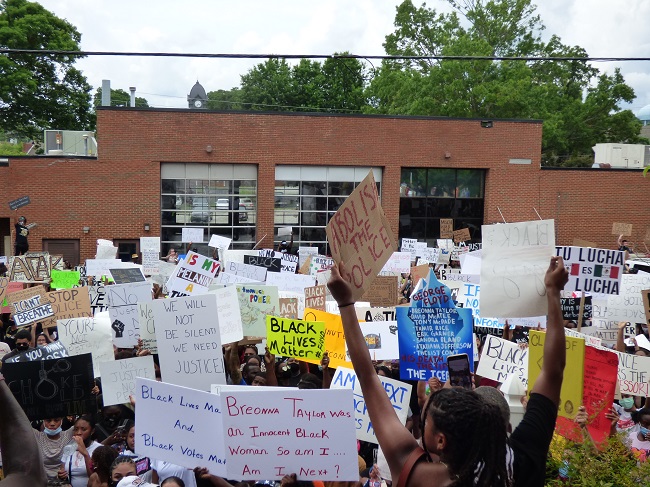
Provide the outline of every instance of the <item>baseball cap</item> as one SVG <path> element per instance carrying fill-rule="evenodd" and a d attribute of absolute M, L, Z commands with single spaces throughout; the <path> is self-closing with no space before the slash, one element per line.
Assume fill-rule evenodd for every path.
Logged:
<path fill-rule="evenodd" d="M 137 258 L 140 256 L 136 253 L 132 254 L 131 256 L 132 260 L 133 258 Z"/>
<path fill-rule="evenodd" d="M 151 487 L 158 486 L 158 484 L 152 484 L 148 482 L 137 476 L 127 476 L 120 480 L 116 487 L 127 487 L 132 486 L 147 487 Z"/>

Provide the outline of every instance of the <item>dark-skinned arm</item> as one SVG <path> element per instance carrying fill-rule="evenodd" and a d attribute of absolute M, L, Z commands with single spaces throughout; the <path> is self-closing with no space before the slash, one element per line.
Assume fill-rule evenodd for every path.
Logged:
<path fill-rule="evenodd" d="M 265 352 L 264 359 L 266 371 L 266 382 L 267 386 L 278 386 L 277 376 L 275 370 L 275 355 L 271 354 L 268 347 L 266 347 Z"/>
<path fill-rule="evenodd" d="M 328 353 L 325 351 L 321 360 L 322 374 L 322 389 L 329 389 L 331 384 L 332 379 L 332 375 L 329 368 L 330 359 Z"/>
<path fill-rule="evenodd" d="M 560 300 L 560 294 L 569 278 L 561 257 L 552 257 L 551 262 L 544 279 L 548 304 L 547 328 L 544 347 L 542 368 L 531 392 L 543 395 L 558 405 L 560 400 L 560 393 L 566 360 L 565 335 Z"/>
<path fill-rule="evenodd" d="M 352 298 L 351 286 L 340 276 L 346 272 L 339 272 L 339 268 L 336 264 L 331 270 L 331 276 L 328 287 L 332 295 L 338 303 L 349 353 L 360 385 L 375 433 L 387 460 L 393 478 L 397 480 L 410 453 L 419 447 L 414 437 L 401 423 L 377 375 L 369 355 L 367 346 L 359 325 Z"/>
<path fill-rule="evenodd" d="M 37 443 L 30 423 L 22 409 L 13 396 L 3 377 L 0 374 L 0 441 L 2 448 L 3 469 L 5 474 L 4 487 L 28 487 L 45 485 L 46 479 L 40 449 Z"/>
<path fill-rule="evenodd" d="M 230 371 L 231 380 L 233 385 L 239 385 L 242 380 L 242 376 L 240 366 L 238 351 L 238 342 L 235 342 L 226 346 L 226 359 L 228 363 Z"/>
<path fill-rule="evenodd" d="M 618 352 L 622 352 L 624 353 L 626 349 L 624 338 L 624 330 L 627 323 L 625 322 L 620 322 L 618 325 L 617 340 L 616 345 L 616 349 Z"/>

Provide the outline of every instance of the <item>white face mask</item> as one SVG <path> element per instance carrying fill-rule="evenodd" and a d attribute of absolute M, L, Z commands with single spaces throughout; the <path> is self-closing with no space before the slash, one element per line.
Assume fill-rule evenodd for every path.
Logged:
<path fill-rule="evenodd" d="M 57 429 L 53 430 L 46 428 L 44 428 L 44 433 L 48 436 L 56 436 L 56 435 L 61 433 L 62 432 L 62 428 L 60 425 Z"/>

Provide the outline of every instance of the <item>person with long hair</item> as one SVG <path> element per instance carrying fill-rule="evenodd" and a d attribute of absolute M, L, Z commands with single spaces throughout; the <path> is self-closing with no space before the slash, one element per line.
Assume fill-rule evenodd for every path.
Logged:
<path fill-rule="evenodd" d="M 83 415 L 75 421 L 73 439 L 77 445 L 76 451 L 68 458 L 62 458 L 62 462 L 59 471 L 59 479 L 63 480 L 67 479 L 70 484 L 74 487 L 86 487 L 89 479 L 93 472 L 91 456 L 95 449 L 102 445 L 94 440 L 95 422 L 91 415 Z"/>
<path fill-rule="evenodd" d="M 413 436 L 400 422 L 371 362 L 364 337 L 358 324 L 350 285 L 340 276 L 345 275 L 342 263 L 333 267 L 328 286 L 339 307 L 349 352 L 379 444 L 386 457 L 392 476 L 400 487 L 429 486 L 459 486 L 506 487 L 514 484 L 507 465 L 507 426 L 499 408 L 482 400 L 475 392 L 456 388 L 444 388 L 429 397 L 424 413 L 422 450 Z M 544 352 L 544 365 L 531 393 L 531 401 L 550 404 L 551 410 L 546 416 L 556 415 L 565 360 L 564 333 L 559 299 L 561 290 L 568 279 L 561 257 L 553 257 L 546 274 L 545 281 L 549 306 L 548 329 Z M 540 456 L 539 461 L 545 464 L 547 452 L 532 450 L 527 453 Z M 543 485 L 543 471 L 540 479 L 532 478 L 528 484 L 522 481 L 520 485 Z M 546 432 L 543 428 L 538 431 L 546 442 Z M 530 433 L 530 428 L 520 432 Z"/>
<path fill-rule="evenodd" d="M 117 451 L 109 446 L 102 445 L 94 450 L 91 456 L 93 469 L 93 473 L 89 478 L 88 487 L 109 487 L 111 480 L 111 468 L 112 464 L 118 455 Z"/>

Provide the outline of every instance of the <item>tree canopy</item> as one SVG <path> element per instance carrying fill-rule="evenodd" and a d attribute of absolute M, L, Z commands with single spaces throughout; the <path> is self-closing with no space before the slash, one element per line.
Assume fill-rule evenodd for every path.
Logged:
<path fill-rule="evenodd" d="M 580 156 L 591 155 L 591 147 L 598 142 L 638 143 L 644 141 L 639 137 L 640 123 L 631 111 L 620 109 L 623 102 L 630 102 L 636 97 L 618 69 L 612 74 L 604 74 L 584 61 L 440 60 L 386 60 L 377 71 L 366 92 L 369 103 L 365 112 L 374 113 L 484 118 L 526 118 L 543 120 L 543 162 L 550 164 L 573 164 Z M 410 0 L 406 0 L 397 7 L 394 32 L 387 36 L 384 45 L 387 54 L 408 56 L 587 57 L 586 51 L 582 47 L 565 45 L 555 34 L 543 42 L 541 34 L 545 27 L 530 0 L 446 0 L 453 8 L 452 13 L 439 13 L 424 4 L 417 9 Z"/>
<path fill-rule="evenodd" d="M 111 89 L 111 107 L 126 107 L 130 106 L 130 93 L 129 93 L 122 89 Z M 101 106 L 102 88 L 99 87 L 93 96 L 93 107 L 96 108 Z M 149 107 L 148 101 L 144 98 L 135 96 L 135 107 Z"/>
<path fill-rule="evenodd" d="M 0 54 L 0 106 L 2 113 L 0 120 L 0 129 L 20 136 L 35 137 L 47 128 L 82 130 L 91 128 L 94 122 L 90 107 L 90 86 L 83 75 L 74 65 L 79 56 L 62 55 Z M 0 0 L 0 46 L 5 48 L 74 51 L 79 50 L 80 34 L 74 26 L 50 12 L 37 3 L 24 0 Z"/>

